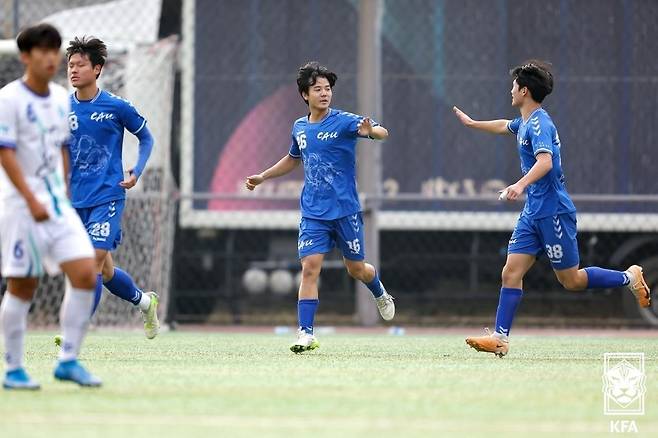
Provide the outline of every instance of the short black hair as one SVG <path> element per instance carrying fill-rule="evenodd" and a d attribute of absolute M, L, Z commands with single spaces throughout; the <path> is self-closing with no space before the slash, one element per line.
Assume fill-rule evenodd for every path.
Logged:
<path fill-rule="evenodd" d="M 16 40 L 19 51 L 23 53 L 28 53 L 35 47 L 56 49 L 58 50 L 61 46 L 62 40 L 59 31 L 53 26 L 47 23 L 41 23 L 24 29 L 19 33 Z"/>
<path fill-rule="evenodd" d="M 544 61 L 534 60 L 529 60 L 523 65 L 517 66 L 510 70 L 510 74 L 517 83 L 520 88 L 527 87 L 532 97 L 536 102 L 541 103 L 547 95 L 551 93 L 553 89 L 553 76 L 550 70 L 550 64 Z"/>
<path fill-rule="evenodd" d="M 327 79 L 331 88 L 334 86 L 337 80 L 337 75 L 326 67 L 321 65 L 317 61 L 312 61 L 300 66 L 297 77 L 298 90 L 304 101 L 308 104 L 308 100 L 303 97 L 302 93 L 307 93 L 310 87 L 316 84 L 318 77 L 323 77 Z"/>
<path fill-rule="evenodd" d="M 69 45 L 66 50 L 67 61 L 75 54 L 79 54 L 88 57 L 93 67 L 97 65 L 104 66 L 107 56 L 107 48 L 104 42 L 101 40 L 92 36 L 90 37 L 84 36 L 81 38 L 75 37 L 73 40 L 69 41 Z"/>

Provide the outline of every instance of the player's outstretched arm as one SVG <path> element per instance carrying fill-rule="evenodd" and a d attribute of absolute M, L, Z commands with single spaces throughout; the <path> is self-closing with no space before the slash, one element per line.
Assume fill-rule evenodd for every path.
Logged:
<path fill-rule="evenodd" d="M 0 148 L 0 163 L 4 169 L 8 178 L 25 200 L 33 217 L 38 223 L 49 219 L 48 213 L 45 207 L 39 202 L 30 189 L 26 182 L 16 158 L 16 153 L 14 149 L 8 148 Z"/>
<path fill-rule="evenodd" d="M 476 129 L 495 134 L 511 134 L 508 128 L 509 120 L 502 119 L 486 121 L 478 121 L 474 120 L 460 109 L 455 106 L 452 108 L 457 117 L 464 126 Z"/>
<path fill-rule="evenodd" d="M 297 167 L 298 167 L 301 160 L 288 155 L 286 155 L 274 165 L 261 173 L 247 177 L 245 185 L 248 190 L 254 190 L 256 186 L 268 179 L 279 177 L 288 174 Z"/>
<path fill-rule="evenodd" d="M 377 140 L 385 140 L 388 136 L 388 131 L 382 125 L 373 126 L 371 118 L 365 117 L 367 118 L 362 119 L 357 126 L 358 128 L 358 135 L 371 138 Z"/>

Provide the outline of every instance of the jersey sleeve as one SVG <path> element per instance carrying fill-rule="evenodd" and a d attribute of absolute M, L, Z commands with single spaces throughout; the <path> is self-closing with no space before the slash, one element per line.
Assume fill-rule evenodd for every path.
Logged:
<path fill-rule="evenodd" d="M 291 143 L 289 151 L 289 155 L 294 158 L 301 158 L 301 153 L 298 141 L 296 137 L 295 138 L 295 134 L 294 125 L 291 134 Z M 301 137 L 304 134 L 300 134 Z M 305 141 L 304 139 L 301 140 Z"/>
<path fill-rule="evenodd" d="M 364 138 L 368 138 L 368 136 L 363 136 L 358 134 L 358 130 L 360 122 L 365 118 L 364 116 L 348 113 L 344 113 L 346 118 L 347 126 L 347 131 L 351 136 Z M 380 124 L 373 119 L 371 119 L 372 125 L 374 127 Z"/>
<path fill-rule="evenodd" d="M 518 132 L 522 119 L 521 117 L 518 117 L 508 122 L 507 127 L 507 128 L 512 134 L 516 135 Z"/>
<path fill-rule="evenodd" d="M 536 116 L 530 119 L 530 128 L 528 131 L 528 135 L 533 151 L 533 155 L 535 156 L 540 153 L 548 153 L 553 155 L 552 138 L 552 125 L 538 116 Z"/>
<path fill-rule="evenodd" d="M 137 134 L 146 124 L 146 120 L 137 110 L 131 103 L 125 100 L 122 100 L 122 121 L 124 126 L 127 130 L 133 134 Z"/>
<path fill-rule="evenodd" d="M 15 105 L 10 99 L 5 96 L 0 96 L 0 147 L 9 148 L 16 148 L 17 142 L 17 117 Z"/>

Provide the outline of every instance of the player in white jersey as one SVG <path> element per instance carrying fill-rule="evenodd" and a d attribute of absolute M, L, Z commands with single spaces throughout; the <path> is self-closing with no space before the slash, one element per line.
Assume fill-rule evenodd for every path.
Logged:
<path fill-rule="evenodd" d="M 61 36 L 52 25 L 40 24 L 23 30 L 17 37 L 20 58 L 25 67 L 25 76 L 0 89 L 0 241 L 2 256 L 2 273 L 8 280 L 8 286 L 0 306 L 0 317 L 4 340 L 6 370 L 3 387 L 7 389 L 39 389 L 39 384 L 28 376 L 23 366 L 24 338 L 30 304 L 44 269 L 53 274 L 61 270 L 67 277 L 65 294 L 60 313 L 60 321 L 64 339 L 54 373 L 56 379 L 72 381 L 84 386 L 100 386 L 101 381 L 78 363 L 77 358 L 87 330 L 92 306 L 95 282 L 94 255 L 92 245 L 80 220 L 68 199 L 65 178 L 68 174 L 69 98 L 65 88 L 50 82 L 56 73 L 61 60 Z"/>

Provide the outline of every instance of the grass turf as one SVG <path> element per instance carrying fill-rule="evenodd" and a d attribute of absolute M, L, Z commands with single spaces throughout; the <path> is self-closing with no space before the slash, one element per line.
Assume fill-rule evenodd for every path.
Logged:
<path fill-rule="evenodd" d="M 526 436 L 530 432 L 546 436 L 609 435 L 610 419 L 635 419 L 640 435 L 658 434 L 658 376 L 656 339 L 549 336 L 514 336 L 509 357 L 502 359 L 467 348 L 462 336 L 327 335 L 320 338 L 321 349 L 294 356 L 287 348 L 291 338 L 266 334 L 164 333 L 152 342 L 132 333 L 92 333 L 87 340 L 81 360 L 105 382 L 102 389 L 87 389 L 54 381 L 51 373 L 56 354 L 52 333 L 30 334 L 27 339 L 27 369 L 43 386 L 37 393 L 0 392 L 0 437 L 109 437 L 154 436 L 158 438 L 178 437 L 305 436 L 321 437 L 376 436 Z M 603 415 L 602 370 L 604 352 L 645 352 L 646 373 L 646 416 L 609 418 Z"/>

